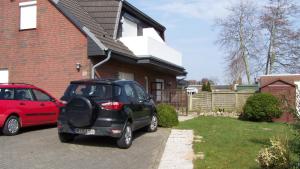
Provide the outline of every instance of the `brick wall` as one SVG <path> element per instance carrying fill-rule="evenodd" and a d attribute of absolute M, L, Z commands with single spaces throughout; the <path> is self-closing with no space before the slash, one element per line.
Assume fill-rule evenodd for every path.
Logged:
<path fill-rule="evenodd" d="M 26 0 L 0 0 L 0 69 L 9 69 L 9 82 L 21 82 L 33 84 L 46 90 L 56 97 L 60 98 L 71 80 L 86 79 L 90 77 L 91 61 L 87 56 L 87 39 L 84 34 L 77 29 L 74 25 L 47 0 L 37 0 L 37 29 L 29 30 L 19 31 L 19 3 Z M 165 88 L 176 88 L 176 76 L 161 71 L 157 71 L 152 67 L 139 66 L 114 60 L 110 60 L 98 69 L 99 74 L 104 78 L 117 78 L 119 72 L 133 73 L 136 80 L 145 87 L 145 75 L 149 78 L 149 92 L 151 88 L 151 82 L 154 82 L 156 78 L 165 80 Z M 75 67 L 76 63 L 80 63 L 82 67 L 79 73 Z M 98 57 L 98 59 L 92 59 L 94 64 L 99 62 L 104 58 Z"/>
<path fill-rule="evenodd" d="M 151 90 L 151 82 L 155 82 L 156 79 L 163 79 L 165 82 L 165 88 L 168 89 L 175 89 L 176 87 L 176 77 L 177 76 L 166 73 L 164 73 L 160 71 L 155 71 L 155 68 L 151 68 L 143 66 L 141 66 L 133 64 L 128 64 L 112 59 L 106 63 L 98 68 L 97 71 L 101 77 L 102 78 L 118 78 L 118 72 L 120 72 L 133 73 L 134 75 L 135 80 L 145 87 L 146 87 L 145 80 L 145 76 L 147 76 L 148 77 L 149 91 Z"/>
<path fill-rule="evenodd" d="M 9 70 L 9 82 L 21 82 L 33 84 L 46 90 L 57 97 L 61 97 L 66 87 L 70 80 L 88 78 L 90 74 L 90 61 L 87 57 L 87 39 L 84 34 L 79 31 L 74 25 L 47 0 L 37 0 L 37 28 L 32 30 L 19 31 L 19 20 L 20 16 L 19 11 L 19 2 L 26 2 L 23 0 L 0 0 L 0 69 L 4 68 Z M 80 63 L 82 66 L 81 71 L 78 72 L 75 67 L 76 63 Z"/>

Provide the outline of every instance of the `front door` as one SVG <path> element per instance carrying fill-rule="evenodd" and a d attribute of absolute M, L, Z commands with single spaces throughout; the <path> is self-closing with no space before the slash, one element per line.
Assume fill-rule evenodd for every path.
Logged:
<path fill-rule="evenodd" d="M 150 103 L 150 99 L 148 99 L 148 97 L 144 89 L 139 85 L 135 83 L 133 84 L 137 97 L 139 106 L 141 107 L 141 118 L 140 118 L 143 122 L 143 124 L 147 124 L 147 122 L 150 122 L 152 113 L 152 104 Z"/>
<path fill-rule="evenodd" d="M 20 110 L 20 114 L 22 122 L 24 126 L 33 125 L 39 122 L 40 118 L 39 120 L 38 115 L 40 110 L 39 109 L 40 106 L 35 102 L 32 94 L 30 90 L 31 89 L 15 89 L 14 94 L 14 103 L 17 108 L 18 109 Z"/>
<path fill-rule="evenodd" d="M 155 101 L 158 102 L 162 102 L 163 100 L 163 96 L 164 84 L 164 80 L 162 79 L 156 79 L 156 81 L 154 82 L 152 82 L 151 87 L 151 92 L 154 97 L 155 97 Z"/>
<path fill-rule="evenodd" d="M 138 127 L 140 123 L 142 116 L 142 108 L 139 103 L 137 98 L 136 93 L 135 93 L 132 85 L 128 83 L 124 85 L 124 90 L 127 97 L 129 101 L 128 105 L 127 105 L 131 110 L 131 115 L 133 119 L 134 124 L 133 125 Z"/>
<path fill-rule="evenodd" d="M 35 89 L 32 90 L 35 97 L 35 101 L 39 107 L 39 114 L 40 123 L 54 123 L 56 122 L 58 117 L 59 109 L 56 104 L 51 97 L 47 94 L 39 90 Z"/>

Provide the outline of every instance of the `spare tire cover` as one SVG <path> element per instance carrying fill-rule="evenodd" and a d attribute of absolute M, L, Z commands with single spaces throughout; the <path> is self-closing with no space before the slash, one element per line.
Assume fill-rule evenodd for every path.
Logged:
<path fill-rule="evenodd" d="M 92 101 L 87 98 L 83 97 L 76 97 L 72 99 L 71 99 L 69 103 L 66 106 L 66 116 L 70 124 L 75 127 L 86 127 L 92 125 L 94 115 L 93 114 L 95 110 L 95 107 Z"/>

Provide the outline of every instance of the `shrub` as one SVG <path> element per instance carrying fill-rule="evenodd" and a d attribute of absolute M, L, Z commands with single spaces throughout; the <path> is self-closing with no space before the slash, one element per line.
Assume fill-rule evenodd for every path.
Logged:
<path fill-rule="evenodd" d="M 279 100 L 274 96 L 270 94 L 264 93 L 258 93 L 248 98 L 245 105 L 243 109 L 242 118 L 247 120 L 256 121 L 272 121 L 272 118 L 276 118 L 280 117 L 282 113 Z"/>
<path fill-rule="evenodd" d="M 160 104 L 157 106 L 158 120 L 158 125 L 162 127 L 170 127 L 177 126 L 179 122 L 178 119 L 177 113 L 174 107 L 170 105 L 164 104 Z"/>
<path fill-rule="evenodd" d="M 294 124 L 293 125 L 293 131 L 294 137 L 291 141 L 291 146 L 292 150 L 297 156 L 298 161 L 295 162 L 299 164 L 297 165 L 300 165 L 300 122 L 298 121 Z"/>
<path fill-rule="evenodd" d="M 257 156 L 257 161 L 262 169 L 288 169 L 290 165 L 290 153 L 288 147 L 288 143 L 287 139 L 272 138 L 271 140 L 270 138 L 271 145 L 270 147 L 262 149 L 259 153 L 258 158 Z"/>

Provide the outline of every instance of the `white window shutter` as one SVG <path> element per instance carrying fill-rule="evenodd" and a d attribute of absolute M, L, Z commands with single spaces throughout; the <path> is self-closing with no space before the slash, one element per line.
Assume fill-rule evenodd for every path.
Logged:
<path fill-rule="evenodd" d="M 6 69 L 2 70 L 4 69 L 1 70 L 0 68 L 0 83 L 8 83 L 9 81 L 9 71 Z"/>
<path fill-rule="evenodd" d="M 20 8 L 20 30 L 29 29 L 33 29 L 37 27 L 37 10 L 36 1 L 32 1 L 28 2 L 24 2 L 19 4 Z"/>

